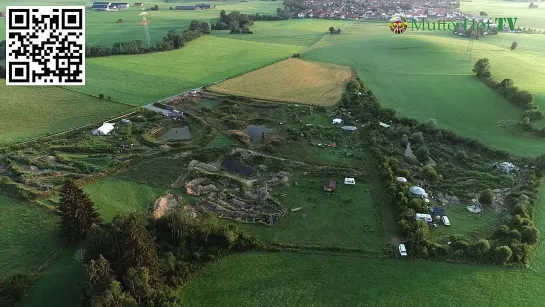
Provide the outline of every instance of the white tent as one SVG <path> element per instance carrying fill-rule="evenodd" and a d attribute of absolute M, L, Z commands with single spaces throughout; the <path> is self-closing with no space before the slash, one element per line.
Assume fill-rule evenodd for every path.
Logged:
<path fill-rule="evenodd" d="M 114 124 L 110 123 L 103 123 L 103 125 L 97 129 L 92 132 L 93 135 L 108 135 L 114 128 Z"/>
<path fill-rule="evenodd" d="M 343 120 L 339 118 L 335 118 L 334 120 L 333 118 L 332 124 L 342 124 Z"/>
<path fill-rule="evenodd" d="M 382 122 L 379 122 L 379 125 L 383 127 L 388 128 L 390 127 L 390 125 Z"/>
<path fill-rule="evenodd" d="M 422 188 L 417 186 L 413 186 L 409 188 L 409 190 L 411 193 L 412 194 L 420 197 L 424 197 L 425 194 L 426 196 L 425 190 Z"/>

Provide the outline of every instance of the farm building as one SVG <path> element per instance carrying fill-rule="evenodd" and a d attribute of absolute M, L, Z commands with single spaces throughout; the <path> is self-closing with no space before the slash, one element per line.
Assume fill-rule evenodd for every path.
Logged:
<path fill-rule="evenodd" d="M 108 135 L 114 128 L 114 124 L 110 123 L 103 123 L 103 125 L 92 132 L 93 135 Z"/>
<path fill-rule="evenodd" d="M 109 9 L 109 3 L 94 3 L 91 9 L 99 11 L 108 11 Z"/>
<path fill-rule="evenodd" d="M 210 9 L 211 7 L 211 5 L 209 4 L 196 4 L 198 5 L 190 6 L 177 6 L 176 5 L 175 10 L 189 10 L 206 9 Z"/>
<path fill-rule="evenodd" d="M 195 6 L 177 6 L 176 5 L 175 10 L 195 10 L 198 8 Z"/>
<path fill-rule="evenodd" d="M 143 3 L 135 3 L 135 5 L 134 3 L 135 7 L 140 7 L 144 5 Z"/>
<path fill-rule="evenodd" d="M 166 116 L 173 119 L 183 119 L 184 117 L 184 113 L 176 110 L 172 110 L 174 111 L 169 112 Z"/>
<path fill-rule="evenodd" d="M 324 179 L 324 183 L 323 185 L 324 191 L 331 192 L 336 190 L 336 183 L 335 181 L 330 179 L 326 179 L 325 181 Z"/>
<path fill-rule="evenodd" d="M 106 11 L 124 9 L 129 7 L 129 3 L 121 3 L 101 2 L 94 2 L 91 8 L 91 9 L 99 11 Z"/>
<path fill-rule="evenodd" d="M 114 8 L 123 9 L 130 7 L 128 3 L 111 3 L 110 7 Z"/>
<path fill-rule="evenodd" d="M 341 129 L 347 131 L 354 131 L 358 129 L 354 126 L 342 126 Z"/>

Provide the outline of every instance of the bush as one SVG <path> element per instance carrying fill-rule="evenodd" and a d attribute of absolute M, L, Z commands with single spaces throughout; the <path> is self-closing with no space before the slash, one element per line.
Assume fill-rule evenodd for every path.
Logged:
<path fill-rule="evenodd" d="M 523 113 L 523 117 L 526 117 L 530 119 L 528 120 L 538 120 L 542 118 L 543 118 L 543 112 L 540 110 L 527 110 Z"/>
<path fill-rule="evenodd" d="M 0 281 L 0 305 L 9 306 L 19 301 L 27 294 L 31 287 L 33 283 L 34 279 L 28 275 L 18 274 L 8 278 L 4 280 Z"/>
<path fill-rule="evenodd" d="M 430 119 L 426 122 L 425 127 L 427 131 L 434 132 L 438 130 L 438 127 L 436 119 L 432 119 L 434 118 Z"/>
<path fill-rule="evenodd" d="M 526 243 L 531 245 L 538 244 L 540 235 L 538 230 L 534 227 L 529 226 L 525 226 L 521 232 L 521 239 L 522 243 Z"/>
<path fill-rule="evenodd" d="M 512 250 L 507 246 L 498 246 L 500 247 L 495 248 L 493 252 L 492 253 L 492 259 L 494 263 L 499 264 L 505 264 L 512 256 Z"/>
<path fill-rule="evenodd" d="M 422 144 L 424 142 L 424 138 L 422 132 L 416 132 L 412 134 L 411 138 L 411 142 L 414 144 Z"/>
<path fill-rule="evenodd" d="M 435 169 L 432 167 L 428 165 L 427 165 L 423 168 L 425 176 L 429 179 L 433 181 L 434 180 L 436 180 L 439 176 Z"/>
<path fill-rule="evenodd" d="M 103 99 L 105 96 L 105 95 L 101 93 L 101 94 L 98 95 L 99 99 Z"/>
<path fill-rule="evenodd" d="M 406 147 L 409 142 L 409 138 L 408 135 L 404 134 L 403 134 L 401 138 L 401 145 L 404 147 Z"/>
<path fill-rule="evenodd" d="M 414 153 L 418 160 L 423 163 L 427 163 L 429 161 L 430 155 L 429 149 L 425 146 L 421 146 Z"/>
<path fill-rule="evenodd" d="M 491 205 L 494 199 L 494 195 L 491 190 L 484 190 L 486 191 L 482 191 L 479 197 L 479 202 L 482 204 Z"/>

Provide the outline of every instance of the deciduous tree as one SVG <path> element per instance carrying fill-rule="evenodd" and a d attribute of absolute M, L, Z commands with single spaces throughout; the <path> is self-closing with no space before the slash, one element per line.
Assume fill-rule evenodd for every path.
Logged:
<path fill-rule="evenodd" d="M 482 78 L 490 78 L 491 74 L 490 69 L 490 64 L 489 59 L 485 58 L 481 59 L 480 59 L 476 62 L 472 71 L 475 73 L 477 77 Z"/>

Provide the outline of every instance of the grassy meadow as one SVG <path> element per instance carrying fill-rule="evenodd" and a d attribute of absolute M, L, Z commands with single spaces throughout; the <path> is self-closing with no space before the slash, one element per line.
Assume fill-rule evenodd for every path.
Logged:
<path fill-rule="evenodd" d="M 282 2 L 272 1 L 259 1 L 243 2 L 231 0 L 210 3 L 217 6 L 209 10 L 183 11 L 169 10 L 178 5 L 190 5 L 202 3 L 202 1 L 172 1 L 167 3 L 160 1 L 144 2 L 144 7 L 131 7 L 135 2 L 129 2 L 130 8 L 116 12 L 98 12 L 90 10 L 93 1 L 84 1 L 64 0 L 50 1 L 20 0 L 14 1 L 0 0 L 0 11 L 5 11 L 5 6 L 20 5 L 83 5 L 87 6 L 86 19 L 86 45 L 102 45 L 109 46 L 116 42 L 146 39 L 143 27 L 139 24 L 142 18 L 139 14 L 145 9 L 156 5 L 160 6 L 158 11 L 149 11 L 147 18 L 150 22 L 148 29 L 152 43 L 158 42 L 171 30 L 182 30 L 189 26 L 190 22 L 195 19 L 212 21 L 219 18 L 221 10 L 230 12 L 235 10 L 244 13 L 274 14 L 278 7 L 282 7 Z M 0 40 L 5 39 L 5 19 L 0 19 Z M 117 23 L 117 19 L 124 19 L 124 23 Z"/>
<path fill-rule="evenodd" d="M 7 86 L 0 82 L 0 132 L 0 145 L 3 145 L 49 134 L 56 133 L 88 124 L 130 110 L 131 106 L 100 99 L 56 87 Z"/>
<path fill-rule="evenodd" d="M 328 194 L 322 190 L 323 179 L 300 176 L 292 179 L 292 185 L 288 188 L 275 190 L 282 205 L 288 212 L 278 225 L 271 227 L 257 225 L 235 224 L 240 228 L 254 234 L 266 244 L 278 243 L 305 246 L 335 247 L 364 250 L 380 251 L 380 245 L 389 241 L 389 238 L 384 238 L 381 234 L 372 202 L 371 190 L 377 186 L 371 184 L 359 183 L 353 186 L 343 184 L 343 178 L 334 178 L 337 182 L 337 191 L 333 194 Z M 294 212 L 289 210 L 303 206 L 301 210 Z"/>
<path fill-rule="evenodd" d="M 507 34 L 485 37 L 483 41 L 475 41 L 473 51 L 473 62 L 463 61 L 463 55 L 467 47 L 467 39 L 455 37 L 450 33 L 422 33 L 408 32 L 401 35 L 392 35 L 384 24 L 361 22 L 345 29 L 342 34 L 329 36 L 314 48 L 303 55 L 303 59 L 328 62 L 341 65 L 349 65 L 356 69 L 364 83 L 376 94 L 383 106 L 393 108 L 401 115 L 424 121 L 434 117 L 441 127 L 452 130 L 462 135 L 478 139 L 494 147 L 507 150 L 520 155 L 536 155 L 543 153 L 542 140 L 521 137 L 498 127 L 504 121 L 519 121 L 522 116 L 522 110 L 504 99 L 476 78 L 471 71 L 474 61 L 485 56 L 491 60 L 492 74 L 497 79 L 512 78 L 516 85 L 535 94 L 537 104 L 545 110 L 545 80 L 539 76 L 545 65 L 536 55 L 526 53 L 523 47 L 512 52 L 506 47 L 507 39 L 502 37 Z M 545 43 L 545 35 L 540 42 Z M 530 35 L 521 35 L 525 38 Z"/>
<path fill-rule="evenodd" d="M 236 76 L 290 57 L 293 53 L 300 52 L 313 44 L 325 35 L 329 26 L 332 22 L 324 20 L 292 20 L 284 22 L 256 22 L 253 35 L 236 35 L 228 33 L 230 31 L 216 31 L 211 35 L 207 35 L 189 43 L 182 49 L 159 53 L 95 58 L 88 59 L 86 63 L 86 85 L 82 87 L 70 87 L 74 90 L 95 95 L 102 93 L 116 100 L 139 105 L 143 105 L 195 88 Z"/>
<path fill-rule="evenodd" d="M 95 94 L 103 93 L 117 100 L 139 105 L 144 105 L 185 91 L 194 88 L 206 85 L 269 64 L 286 57 L 299 50 L 299 46 L 293 45 L 271 44 L 260 42 L 250 42 L 211 35 L 191 42 L 185 47 L 178 50 L 151 54 L 119 56 L 87 59 L 87 81 L 84 87 L 71 87 L 75 90 Z"/>
<path fill-rule="evenodd" d="M 89 195 L 91 199 L 94 203 L 98 211 L 106 223 L 111 222 L 114 216 L 120 213 L 136 211 L 141 212 L 147 212 L 152 209 L 155 201 L 158 197 L 167 193 L 164 189 L 155 188 L 129 181 L 113 178 L 106 178 L 92 184 L 85 186 L 85 190 Z"/>
<path fill-rule="evenodd" d="M 60 248 L 58 236 L 57 216 L 53 213 L 32 205 L 23 201 L 0 195 L 0 255 L 0 279 L 17 274 L 34 274 L 44 264 L 58 252 Z"/>
<path fill-rule="evenodd" d="M 305 61 L 293 58 L 259 69 L 210 87 L 210 90 L 221 93 L 269 100 L 311 104 L 328 106 L 336 104 L 340 99 L 345 89 L 346 84 L 352 75 L 349 67 L 342 67 L 330 64 L 322 64 Z"/>
<path fill-rule="evenodd" d="M 516 25 L 517 26 L 529 28 L 545 30 L 545 26 L 543 23 L 543 4 L 538 1 L 534 1 L 534 3 L 539 4 L 541 8 L 535 9 L 529 9 L 529 5 L 530 1 L 526 2 L 520 1 L 509 1 L 487 0 L 473 0 L 470 2 L 460 2 L 460 10 L 466 13 L 478 15 L 479 11 L 483 11 L 487 13 L 489 17 L 496 18 L 501 17 L 505 18 L 506 17 L 518 18 Z"/>
<path fill-rule="evenodd" d="M 319 306 L 368 304 L 374 306 L 541 306 L 545 298 L 541 290 L 545 282 L 545 244 L 541 242 L 530 268 L 521 270 L 419 261 L 385 260 L 360 258 L 356 255 L 313 255 L 282 253 L 256 253 L 232 255 L 209 266 L 194 280 L 188 284 L 180 294 L 185 306 L 217 305 L 228 306 L 265 306 L 267 302 L 274 301 L 276 305 L 304 305 Z M 536 221 L 542 221 L 545 216 L 545 185 L 543 185 L 536 215 Z M 545 223 L 539 222 L 538 226 L 541 232 L 545 232 Z M 384 295 L 384 293 L 395 293 L 395 295 Z"/>

